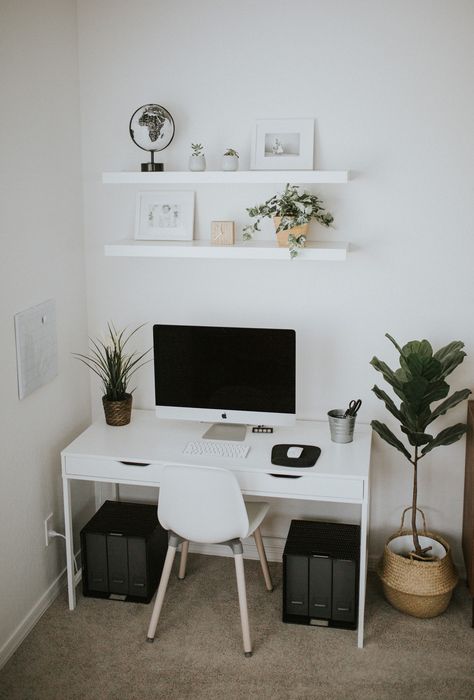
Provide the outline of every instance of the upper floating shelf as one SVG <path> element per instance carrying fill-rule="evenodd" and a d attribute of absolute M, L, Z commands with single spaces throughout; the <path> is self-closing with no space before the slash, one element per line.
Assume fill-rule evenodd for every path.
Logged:
<path fill-rule="evenodd" d="M 350 171 L 294 170 L 290 171 L 205 171 L 201 172 L 185 171 L 142 172 L 138 171 L 105 172 L 102 176 L 103 183 L 110 184 L 238 184 L 250 183 L 259 184 L 311 183 L 328 184 L 347 183 L 350 178 Z"/>

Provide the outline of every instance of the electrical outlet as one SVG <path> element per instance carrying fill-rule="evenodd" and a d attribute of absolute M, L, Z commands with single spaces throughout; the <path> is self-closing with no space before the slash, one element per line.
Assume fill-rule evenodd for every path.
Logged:
<path fill-rule="evenodd" d="M 49 531 L 54 529 L 53 526 L 53 513 L 50 513 L 44 521 L 44 530 L 45 542 L 45 546 L 48 547 L 52 538 L 50 538 L 49 533 Z"/>

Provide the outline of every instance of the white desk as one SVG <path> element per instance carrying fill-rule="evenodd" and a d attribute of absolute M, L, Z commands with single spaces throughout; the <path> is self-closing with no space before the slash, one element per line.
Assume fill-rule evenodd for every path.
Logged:
<path fill-rule="evenodd" d="M 363 647 L 363 633 L 367 564 L 367 540 L 369 509 L 369 474 L 371 439 L 371 428 L 365 425 L 357 426 L 353 443 L 337 444 L 331 442 L 327 422 L 298 421 L 294 427 L 276 428 L 273 434 L 253 434 L 249 428 L 245 442 L 250 445 L 250 451 L 245 459 L 219 458 L 219 465 L 234 471 L 244 494 L 290 499 L 359 504 L 361 508 L 361 531 L 358 632 L 358 646 Z M 70 481 L 76 480 L 159 487 L 163 465 L 170 464 L 205 465 L 214 462 L 213 458 L 184 455 L 182 451 L 188 440 L 200 439 L 207 425 L 193 422 L 157 420 L 154 411 L 133 411 L 131 424 L 123 427 L 108 427 L 103 419 L 94 423 L 61 453 L 65 523 L 69 609 L 74 609 L 76 604 L 74 579 Z M 280 467 L 270 464 L 271 447 L 276 443 L 316 444 L 322 449 L 321 455 L 314 467 L 303 469 Z"/>

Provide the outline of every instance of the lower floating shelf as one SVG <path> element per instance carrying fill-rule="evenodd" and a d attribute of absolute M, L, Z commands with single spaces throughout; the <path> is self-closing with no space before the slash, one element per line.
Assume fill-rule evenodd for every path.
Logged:
<path fill-rule="evenodd" d="M 240 241 L 231 246 L 212 245 L 206 240 L 180 241 L 148 241 L 127 239 L 105 245 L 105 256 L 140 257 L 196 258 L 237 259 L 265 259 L 290 260 L 288 248 L 279 247 L 275 241 Z M 307 261 L 345 261 L 349 246 L 347 242 L 328 242 L 307 242 L 304 249 L 299 251 L 296 260 Z"/>

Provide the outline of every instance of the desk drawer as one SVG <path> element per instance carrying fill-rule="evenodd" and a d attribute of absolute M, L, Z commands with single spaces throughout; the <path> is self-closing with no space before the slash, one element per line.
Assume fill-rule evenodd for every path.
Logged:
<path fill-rule="evenodd" d="M 67 456 L 65 460 L 65 472 L 67 476 L 75 476 L 84 478 L 89 477 L 93 480 L 106 480 L 115 481 L 128 480 L 140 483 L 159 483 L 161 477 L 162 465 L 154 463 L 149 464 L 138 462 L 122 462 L 117 460 L 96 458 L 97 457 L 81 457 Z"/>
<path fill-rule="evenodd" d="M 318 498 L 332 500 L 348 500 L 363 501 L 363 480 L 354 478 L 326 477 L 314 475 L 303 476 L 299 478 L 280 476 L 275 477 L 268 473 L 234 472 L 238 480 L 242 491 L 252 493 L 273 496 L 285 497 Z"/>

